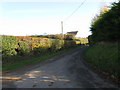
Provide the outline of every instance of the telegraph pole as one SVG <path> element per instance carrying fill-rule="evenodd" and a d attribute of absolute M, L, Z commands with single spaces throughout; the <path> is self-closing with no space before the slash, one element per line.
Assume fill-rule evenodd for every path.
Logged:
<path fill-rule="evenodd" d="M 63 21 L 61 21 L 61 30 L 62 32 L 61 39 L 63 39 Z"/>

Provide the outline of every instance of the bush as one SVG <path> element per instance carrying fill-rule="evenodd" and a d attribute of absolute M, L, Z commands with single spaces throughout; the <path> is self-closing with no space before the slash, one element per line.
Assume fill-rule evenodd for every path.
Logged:
<path fill-rule="evenodd" d="M 2 54 L 4 59 L 4 57 L 13 56 L 17 54 L 17 52 L 15 50 L 17 47 L 18 46 L 17 42 L 16 37 L 12 36 L 8 36 L 2 35 Z"/>
<path fill-rule="evenodd" d="M 64 43 L 64 48 L 68 48 L 73 47 L 76 45 L 76 42 L 72 40 L 65 40 Z"/>
<path fill-rule="evenodd" d="M 41 55 L 47 53 L 49 48 L 51 48 L 52 44 L 51 40 L 52 41 L 51 39 L 43 38 L 32 38 L 31 45 L 33 55 Z"/>
<path fill-rule="evenodd" d="M 40 56 L 45 54 L 50 52 L 47 52 L 47 49 L 43 47 L 39 48 L 34 48 L 31 53 L 36 56 Z"/>
<path fill-rule="evenodd" d="M 3 61 L 5 61 L 5 63 L 8 62 L 13 62 L 17 60 L 9 61 L 11 60 L 10 59 L 12 60 L 13 59 L 11 58 L 16 59 L 18 57 L 25 56 L 27 58 L 28 55 L 32 57 L 35 56 L 40 56 L 44 54 L 53 53 L 60 50 L 60 49 L 64 48 L 68 48 L 72 47 L 76 45 L 75 41 L 71 40 L 67 40 L 55 39 L 42 38 L 38 37 L 20 36 L 12 36 L 2 35 L 2 53 L 3 59 L 7 59 Z M 14 57 L 11 56 L 16 56 L 16 58 Z M 12 57 L 10 58 L 8 57 Z"/>
<path fill-rule="evenodd" d="M 18 48 L 18 54 L 23 55 L 25 55 L 29 53 L 30 51 L 30 46 L 25 42 L 21 41 L 19 42 L 18 43 L 19 47 Z"/>
<path fill-rule="evenodd" d="M 54 52 L 61 49 L 62 48 L 63 48 L 64 41 L 63 40 L 55 39 L 56 40 L 52 40 L 51 52 Z"/>

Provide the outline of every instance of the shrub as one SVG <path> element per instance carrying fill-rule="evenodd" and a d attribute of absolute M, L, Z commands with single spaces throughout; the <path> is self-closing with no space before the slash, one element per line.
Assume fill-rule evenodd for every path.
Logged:
<path fill-rule="evenodd" d="M 42 55 L 43 53 L 47 53 L 49 48 L 51 48 L 52 42 L 51 43 L 52 40 L 51 39 L 43 38 L 32 38 L 31 45 L 33 55 Z"/>
<path fill-rule="evenodd" d="M 17 42 L 16 37 L 12 36 L 8 36 L 2 35 L 2 53 L 3 57 L 12 56 L 17 54 L 18 53 L 14 50 L 16 49 L 18 45 Z"/>
<path fill-rule="evenodd" d="M 56 40 L 52 40 L 51 52 L 52 51 L 54 52 L 61 49 L 62 48 L 63 48 L 64 41 L 63 40 L 55 39 Z"/>
<path fill-rule="evenodd" d="M 28 54 L 30 51 L 30 45 L 29 47 L 28 43 L 21 41 L 19 42 L 18 43 L 19 47 L 18 48 L 18 54 L 23 55 Z"/>
<path fill-rule="evenodd" d="M 72 40 L 65 40 L 64 43 L 64 48 L 68 48 L 73 47 L 76 45 L 76 42 Z"/>
<path fill-rule="evenodd" d="M 3 46 L 2 54 L 3 58 L 7 60 L 4 60 L 5 63 L 9 62 L 13 62 L 16 61 L 17 56 L 18 57 L 24 56 L 27 57 L 27 55 L 32 56 L 32 57 L 35 56 L 40 56 L 44 54 L 53 53 L 60 50 L 60 49 L 64 48 L 68 48 L 72 47 L 76 45 L 75 41 L 71 40 L 67 40 L 55 39 L 42 38 L 38 37 L 20 36 L 11 36 L 3 35 L 2 38 L 2 48 Z M 16 54 L 16 58 L 11 56 L 15 56 Z M 10 57 L 12 58 L 7 58 Z M 9 61 L 12 60 L 14 61 Z"/>

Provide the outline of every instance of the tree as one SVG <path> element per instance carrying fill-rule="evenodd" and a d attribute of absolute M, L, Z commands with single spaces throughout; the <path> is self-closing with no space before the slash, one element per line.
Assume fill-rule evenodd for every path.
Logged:
<path fill-rule="evenodd" d="M 113 3 L 111 9 L 107 11 L 103 12 L 105 13 L 100 13 L 100 15 L 97 15 L 93 20 L 91 26 L 92 35 L 91 36 L 92 41 L 96 42 L 105 41 L 115 41 L 119 40 L 120 36 L 120 29 L 119 31 L 120 27 L 119 29 L 120 23 L 120 19 L 119 15 L 120 17 L 120 11 L 119 13 L 120 9 L 120 1 L 117 3 Z"/>

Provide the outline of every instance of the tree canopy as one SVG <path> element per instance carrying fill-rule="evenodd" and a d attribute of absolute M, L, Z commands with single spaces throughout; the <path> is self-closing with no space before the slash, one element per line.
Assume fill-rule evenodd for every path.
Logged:
<path fill-rule="evenodd" d="M 110 10 L 103 12 L 105 13 L 100 13 L 100 15 L 98 15 L 93 19 L 90 30 L 91 30 L 92 34 L 92 35 L 88 37 L 94 42 L 107 41 L 116 41 L 120 39 L 120 1 L 117 3 L 113 3 Z"/>

